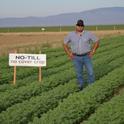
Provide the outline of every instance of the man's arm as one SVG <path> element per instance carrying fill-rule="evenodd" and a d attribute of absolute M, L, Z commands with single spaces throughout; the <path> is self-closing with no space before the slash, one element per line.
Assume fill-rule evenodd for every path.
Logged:
<path fill-rule="evenodd" d="M 92 49 L 90 53 L 89 54 L 90 58 L 91 57 L 95 54 L 96 50 L 99 46 L 99 41 L 96 41 L 94 44 Z"/>
<path fill-rule="evenodd" d="M 64 49 L 69 58 L 72 60 L 74 56 L 73 55 L 73 54 L 70 50 L 67 44 L 63 44 Z"/>

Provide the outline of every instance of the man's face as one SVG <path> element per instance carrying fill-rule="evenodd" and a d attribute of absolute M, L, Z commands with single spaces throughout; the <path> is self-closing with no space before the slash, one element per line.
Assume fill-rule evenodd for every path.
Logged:
<path fill-rule="evenodd" d="M 82 32 L 84 30 L 84 26 L 82 26 L 76 25 L 76 31 L 78 32 Z"/>

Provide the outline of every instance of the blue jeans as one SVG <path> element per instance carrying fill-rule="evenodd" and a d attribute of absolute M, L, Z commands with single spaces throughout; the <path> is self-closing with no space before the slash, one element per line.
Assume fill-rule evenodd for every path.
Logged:
<path fill-rule="evenodd" d="M 83 56 L 74 56 L 73 61 L 74 66 L 76 71 L 77 79 L 80 87 L 83 87 L 84 83 L 83 74 L 83 68 L 85 65 L 88 75 L 88 83 L 90 84 L 94 82 L 95 80 L 95 76 L 94 75 L 92 63 L 91 58 L 87 55 Z"/>

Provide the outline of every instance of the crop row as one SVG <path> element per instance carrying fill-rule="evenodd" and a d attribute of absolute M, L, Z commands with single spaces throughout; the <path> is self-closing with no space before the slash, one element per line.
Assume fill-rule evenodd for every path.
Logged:
<path fill-rule="evenodd" d="M 64 56 L 61 56 L 66 54 L 63 52 L 65 51 L 60 51 L 60 54 L 58 51 L 58 53 L 56 52 L 48 53 L 48 56 L 51 56 L 51 59 L 48 59 L 48 63 L 46 68 L 43 69 L 43 71 L 48 69 L 51 68 L 58 66 L 59 66 L 65 62 L 67 62 L 67 57 L 65 55 L 66 60 L 66 61 L 61 61 L 65 59 L 61 58 Z M 114 42 L 112 40 L 111 42 L 113 42 L 113 43 L 110 44 L 110 43 L 109 41 L 105 41 L 103 42 L 107 42 L 109 43 L 110 45 L 103 47 L 100 47 L 100 48 L 95 56 L 95 58 L 102 56 L 101 53 L 101 52 L 105 54 L 111 51 L 110 50 L 108 51 L 106 50 L 106 48 L 109 49 L 115 48 L 114 49 L 122 45 L 123 47 L 123 43 L 119 41 L 118 42 L 118 38 L 117 40 L 116 37 Z M 38 73 L 38 70 L 35 68 L 17 68 L 17 79 L 21 79 L 31 75 L 35 73 Z M 13 73 L 13 68 L 11 68 L 7 66 L 6 67 L 4 70 L 0 69 L 2 70 L 1 74 L 2 76 L 0 82 L 1 84 L 12 81 Z M 1 62 L 2 67 L 4 65 L 9 65 L 6 63 L 8 63 L 7 61 L 2 64 Z M 64 62 L 62 63 L 60 65 L 59 61 Z M 101 44 L 104 45 L 102 44 L 106 44 L 102 42 Z M 119 42 L 118 44 L 116 43 Z M 6 56 L 5 58 L 7 59 Z"/>
<path fill-rule="evenodd" d="M 38 69 L 36 68 L 31 67 L 29 68 L 25 67 L 27 68 L 21 67 L 17 67 L 17 79 L 21 79 L 31 75 L 35 73 L 38 73 Z M 55 58 L 57 59 L 53 58 L 49 60 L 48 59 L 47 66 L 48 67 L 44 67 L 43 71 L 44 69 L 44 71 L 51 68 L 57 67 L 64 64 L 68 61 L 67 56 L 62 56 L 64 57 Z M 2 70 L 1 69 L 2 76 L 0 82 L 0 84 L 7 83 L 11 81 L 12 81 L 13 75 L 13 68 L 11 67 L 6 67 L 6 69 Z M 1 64 L 3 65 L 2 62 Z"/>
<path fill-rule="evenodd" d="M 6 90 L 16 88 L 20 86 L 27 85 L 29 84 L 25 82 L 30 81 L 37 80 L 37 75 L 36 74 L 38 73 L 34 74 L 36 73 L 31 73 L 30 69 L 28 67 L 28 71 L 29 71 L 31 75 L 29 76 L 28 74 L 28 77 L 24 78 L 24 76 L 22 80 L 17 80 L 17 84 L 14 88 L 13 86 L 9 84 L 5 84 L 1 85 L 0 90 L 0 92 L 2 92 Z M 59 72 L 64 70 L 64 68 L 65 70 L 67 66 L 71 67 L 71 63 L 70 65 L 67 61 L 66 64 L 61 65 L 63 66 L 58 66 L 53 69 L 54 68 L 44 69 L 43 68 L 43 72 L 42 72 L 44 77 L 47 76 L 52 75 Z M 111 55 L 114 51 L 115 50 L 116 51 L 120 51 L 118 50 L 122 49 L 123 45 L 121 48 L 121 45 L 118 49 L 118 47 L 115 49 L 113 49 L 109 51 L 103 52 L 99 54 L 99 53 L 96 54 L 93 59 L 95 60 L 100 58 L 100 56 L 105 56 L 109 54 Z M 28 73 L 24 70 L 26 69 L 23 69 L 25 74 L 26 73 Z M 58 63 L 61 63 L 61 61 L 59 62 L 58 60 Z M 20 72 L 22 72 L 21 70 Z M 8 74 L 10 74 L 9 72 Z M 19 76 L 19 73 L 18 74 Z"/>
<path fill-rule="evenodd" d="M 61 72 L 55 75 L 49 77 L 43 80 L 42 83 L 34 82 L 26 86 L 21 87 L 17 89 L 15 89 L 1 93 L 0 96 L 1 97 L 0 102 L 0 111 L 2 111 L 6 109 L 8 107 L 12 106 L 12 105 L 23 101 L 24 100 L 31 98 L 33 96 L 35 96 L 41 94 L 41 93 L 49 90 L 59 85 L 69 81 L 70 79 L 74 78 L 74 74 L 75 76 L 73 69 L 67 69 L 69 70 L 65 70 L 63 74 L 63 72 Z M 70 74 L 72 75 L 67 75 Z"/>
<path fill-rule="evenodd" d="M 27 76 L 27 77 L 16 81 L 16 85 L 15 86 L 8 84 L 4 84 L 0 86 L 0 92 L 5 92 L 3 91 L 15 89 L 20 87 L 23 86 L 29 85 L 29 82 L 31 84 L 32 83 L 37 80 L 38 80 L 38 74 L 32 74 L 31 76 Z M 66 70 L 72 67 L 72 64 L 68 62 L 67 63 L 61 66 L 54 68 L 55 69 L 51 68 L 46 70 L 43 70 L 42 75 L 43 75 L 43 79 L 44 79 L 50 76 L 54 76 L 53 75 L 65 70 Z"/>
<path fill-rule="evenodd" d="M 43 70 L 43 74 L 47 76 L 47 74 L 49 74 L 47 70 L 50 69 L 55 68 L 59 66 L 63 65 L 68 62 L 68 60 L 66 56 L 62 56 L 62 57 L 57 58 L 59 59 L 50 59 L 48 62 L 48 67 L 44 68 Z M 18 68 L 17 71 L 17 79 L 22 79 L 28 76 L 31 76 L 33 74 L 38 73 L 38 69 L 34 68 Z M 13 70 L 8 70 L 8 73 L 7 70 L 5 70 L 5 73 L 3 70 L 2 79 L 1 78 L 0 82 L 2 85 L 3 83 L 12 81 L 13 74 Z M 100 53 L 98 52 L 94 57 L 94 59 L 96 59 L 102 56 L 105 56 L 107 54 L 113 54 L 109 52 L 114 52 L 114 50 L 118 50 L 118 48 L 121 49 L 119 48 L 123 49 L 120 47 L 124 47 L 123 46 L 119 46 L 121 45 L 119 43 L 117 46 L 116 44 L 116 49 L 112 49 L 112 50 Z"/>
<path fill-rule="evenodd" d="M 38 116 L 47 111 L 50 109 L 52 109 L 57 106 L 58 102 L 58 101 L 62 100 L 69 91 L 73 91 L 78 90 L 76 84 L 77 83 L 73 84 L 77 80 L 72 81 L 72 79 L 70 82 L 62 86 L 60 85 L 52 90 L 49 91 L 41 94 L 40 96 L 33 97 L 29 100 L 26 100 L 21 103 L 13 105 L 13 106 L 8 108 L 6 111 L 1 113 L 1 117 L 3 122 L 7 123 L 7 121 L 9 122 L 16 123 L 14 122 L 23 123 L 27 123 L 27 121 L 31 120 L 32 116 Z M 109 69 L 105 70 L 99 75 L 98 74 L 96 78 L 98 79 L 103 76 L 112 69 L 113 69 L 111 65 L 113 65 L 113 63 L 116 63 L 120 64 L 120 66 L 123 62 L 123 58 L 121 57 L 117 59 L 112 61 L 113 62 L 108 64 L 110 65 Z M 116 64 L 115 65 L 114 67 L 118 67 L 118 65 Z M 69 88 L 70 85 L 71 90 L 67 89 Z M 98 73 L 101 69 L 100 67 L 100 70 L 97 70 Z M 10 119 L 7 119 L 8 118 Z"/>
<path fill-rule="evenodd" d="M 35 85 L 33 82 L 31 85 L 27 86 L 12 90 L 12 91 L 5 92 L 0 94 L 1 99 L 0 100 L 0 111 L 7 110 L 5 109 L 17 103 L 19 103 L 27 99 L 29 99 L 33 96 L 40 95 L 42 92 L 47 91 L 61 84 L 63 84 L 67 82 L 71 79 L 75 77 L 75 73 L 74 73 L 73 69 L 69 69 L 71 70 L 65 70 L 63 74 L 63 72 L 56 74 L 56 76 L 54 75 L 53 77 L 51 76 L 45 80 L 44 81 L 42 85 L 41 84 L 37 85 L 35 81 Z M 99 68 L 95 71 L 98 73 L 101 71 L 100 76 L 99 74 L 98 76 L 97 74 L 96 79 L 98 79 L 119 66 L 123 63 L 123 59 L 121 56 L 119 59 L 115 59 L 115 63 L 118 63 L 114 65 L 112 64 L 111 63 L 109 67 L 106 71 L 105 69 L 102 71 L 101 70 L 101 68 Z M 107 68 L 109 66 L 106 64 L 107 62 L 106 60 L 105 62 L 105 64 L 104 68 Z M 104 66 L 102 65 L 104 61 L 101 61 L 101 66 L 102 67 Z M 96 64 L 96 68 L 100 66 Z M 108 59 L 108 60 L 112 60 L 110 59 L 112 58 Z"/>
<path fill-rule="evenodd" d="M 124 92 L 123 92 L 118 96 L 116 96 L 108 102 L 102 105 L 98 108 L 94 114 L 92 114 L 88 120 L 83 122 L 82 124 L 123 124 L 124 122 Z"/>
<path fill-rule="evenodd" d="M 49 111 L 41 116 L 41 118 L 39 118 L 35 117 L 32 124 L 48 124 L 50 121 L 50 124 L 75 124 L 79 123 L 84 120 L 91 114 L 95 111 L 95 109 L 99 107 L 102 103 L 110 99 L 113 95 L 115 90 L 116 90 L 121 86 L 123 85 L 124 87 L 124 75 L 123 77 L 124 69 L 124 65 L 119 68 L 116 69 L 104 77 L 97 81 L 93 84 L 90 86 L 86 88 L 81 92 L 77 93 L 75 93 L 70 96 L 62 102 L 54 109 Z"/>
<path fill-rule="evenodd" d="M 52 90 L 43 93 L 39 96 L 33 97 L 29 100 L 26 100 L 21 103 L 14 105 L 6 110 L 7 111 L 3 111 L 0 115 L 0 123 L 4 124 L 11 123 L 21 124 L 22 123 L 27 123 L 32 120 L 30 119 L 34 116 L 36 116 L 36 117 L 41 114 L 46 112 L 50 109 L 55 108 L 62 99 L 66 98 L 69 94 L 73 93 L 79 90 L 75 82 L 77 82 L 74 80 L 70 80 L 69 83 L 64 84 L 66 85 L 60 85 Z"/>
<path fill-rule="evenodd" d="M 48 91 L 48 90 L 53 88 L 54 87 L 55 87 L 61 83 L 64 83 L 68 81 L 72 78 L 74 78 L 75 74 L 73 69 L 69 69 L 71 70 L 65 70 L 63 74 L 63 72 L 61 72 L 55 75 L 49 77 L 44 80 L 43 79 L 42 86 L 40 83 L 39 85 L 35 82 L 30 84 L 30 85 L 23 87 L 17 88 L 19 89 L 14 89 L 14 90 L 3 93 L 0 94 L 1 99 L 0 100 L 0 111 L 5 110 L 5 109 L 13 104 L 20 102 L 27 99 L 31 98 L 31 96 L 37 95 L 42 92 L 44 91 Z M 115 68 L 119 66 L 123 63 L 123 57 L 120 56 L 124 55 L 123 54 L 123 51 L 117 51 L 111 58 L 111 55 L 109 55 L 103 58 L 97 60 L 94 68 L 97 69 L 94 71 L 98 74 L 97 77 L 98 78 L 102 76 Z M 115 58 L 116 62 L 115 66 L 114 64 L 108 66 L 107 64 L 113 60 L 114 60 Z M 118 59 L 117 60 L 116 58 L 120 57 L 122 58 Z M 105 70 L 103 71 L 101 71 L 101 68 Z M 104 68 L 103 66 L 104 64 Z"/>

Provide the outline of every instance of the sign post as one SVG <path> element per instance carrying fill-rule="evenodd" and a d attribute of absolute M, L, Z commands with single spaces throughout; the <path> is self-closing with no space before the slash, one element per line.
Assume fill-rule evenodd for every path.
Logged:
<path fill-rule="evenodd" d="M 41 82 L 42 77 L 41 66 L 39 68 L 39 82 Z M 39 51 L 39 54 L 41 54 L 41 51 Z"/>
<path fill-rule="evenodd" d="M 14 86 L 16 82 L 16 66 L 14 66 L 14 70 L 13 81 Z M 17 52 L 17 50 L 15 50 L 15 55 Z"/>
<path fill-rule="evenodd" d="M 42 78 L 41 67 L 39 67 L 39 68 L 39 81 L 40 83 Z"/>
<path fill-rule="evenodd" d="M 41 74 L 41 68 L 42 66 L 46 66 L 46 54 L 24 54 L 10 53 L 9 56 L 9 66 L 14 66 L 14 76 L 13 83 L 15 86 L 16 80 L 16 66 L 22 66 L 35 67 L 39 67 L 39 81 L 41 81 L 41 76 L 42 72 Z"/>
<path fill-rule="evenodd" d="M 13 77 L 14 75 L 13 79 L 13 83 L 15 86 L 16 82 L 16 66 L 14 66 L 14 73 Z"/>

